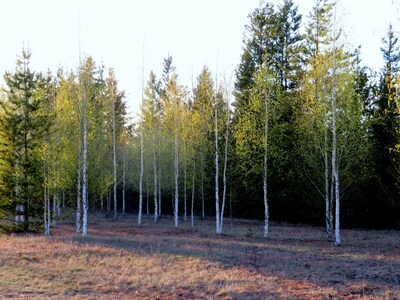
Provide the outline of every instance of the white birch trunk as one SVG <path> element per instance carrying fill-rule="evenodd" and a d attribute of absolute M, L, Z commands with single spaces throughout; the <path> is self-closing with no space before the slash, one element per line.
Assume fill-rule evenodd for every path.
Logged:
<path fill-rule="evenodd" d="M 267 171 L 268 151 L 268 129 L 269 125 L 268 110 L 268 96 L 265 95 L 265 123 L 264 150 L 264 165 L 263 184 L 264 212 L 265 216 L 264 229 L 264 238 L 268 239 L 269 235 L 269 216 L 268 195 L 268 183 L 267 179 L 268 179 L 267 175 L 268 175 Z"/>
<path fill-rule="evenodd" d="M 143 183 L 144 163 L 144 141 L 143 122 L 143 118 L 141 121 L 141 130 L 140 134 L 141 136 L 140 140 L 141 144 L 140 153 L 140 169 L 139 188 L 139 202 L 138 221 L 138 225 L 141 226 L 142 224 L 142 214 L 143 194 Z M 143 110 L 142 112 L 142 119 L 143 117 Z"/>
<path fill-rule="evenodd" d="M 158 182 L 158 199 L 159 197 L 158 207 L 159 211 L 158 212 L 158 218 L 160 218 L 162 214 L 162 199 L 161 178 L 162 173 L 161 172 L 161 165 L 160 154 L 159 157 L 159 165 Z"/>
<path fill-rule="evenodd" d="M 82 172 L 80 155 L 81 157 L 81 149 L 80 145 L 81 141 L 79 141 L 78 150 L 78 169 L 77 188 L 77 198 L 76 217 L 76 231 L 77 233 L 81 232 L 82 228 L 81 227 L 82 224 L 81 219 L 82 207 L 82 203 L 81 184 Z"/>
<path fill-rule="evenodd" d="M 83 214 L 82 219 L 82 236 L 86 236 L 87 234 L 87 222 L 88 206 L 87 183 L 87 131 L 86 100 L 86 93 L 84 96 L 83 123 L 83 148 L 82 173 L 82 201 Z"/>
<path fill-rule="evenodd" d="M 184 222 L 186 222 L 187 218 L 187 181 L 187 166 L 186 149 L 186 137 L 185 137 L 183 142 L 184 152 Z"/>
<path fill-rule="evenodd" d="M 329 239 L 333 239 L 334 237 L 334 219 L 333 204 L 333 200 L 335 197 L 335 171 L 332 167 L 331 174 L 331 184 L 330 189 L 331 191 L 329 199 L 329 226 L 328 237 Z M 332 155 L 333 157 L 333 153 L 331 153 Z"/>
<path fill-rule="evenodd" d="M 193 172 L 192 185 L 192 189 L 191 206 L 191 225 L 193 228 L 194 224 L 194 206 L 195 188 L 195 176 L 196 166 L 196 162 L 194 159 L 193 164 Z"/>
<path fill-rule="evenodd" d="M 46 237 L 47 235 L 48 237 L 49 233 L 47 230 L 47 197 L 46 193 L 47 187 L 46 188 L 47 182 L 46 184 L 46 179 L 45 179 L 45 183 L 43 196 L 44 202 L 44 213 L 43 217 L 44 223 L 44 233 Z M 45 178 L 47 177 L 43 177 Z"/>
<path fill-rule="evenodd" d="M 340 199 L 339 182 L 339 178 L 337 162 L 337 149 L 336 124 L 335 101 L 336 100 L 332 99 L 333 119 L 332 134 L 333 138 L 332 139 L 332 172 L 334 188 L 335 204 L 335 245 L 339 246 L 341 245 L 340 228 Z"/>
<path fill-rule="evenodd" d="M 223 231 L 223 226 L 224 212 L 226 200 L 226 193 L 227 185 L 226 174 L 227 170 L 228 152 L 229 131 L 229 122 L 230 118 L 229 111 L 229 103 L 227 99 L 227 104 L 226 108 L 227 113 L 226 128 L 225 145 L 224 154 L 224 159 L 223 180 L 223 188 L 222 203 L 220 215 L 220 228 L 221 234 Z"/>
<path fill-rule="evenodd" d="M 162 175 L 161 170 L 161 131 L 161 124 L 159 121 L 158 137 L 158 141 L 159 145 L 158 150 L 158 166 L 159 170 L 158 175 L 158 195 L 159 199 L 158 208 L 158 218 L 160 218 L 162 213 L 161 206 L 162 201 L 161 200 L 161 186 L 162 182 L 161 179 Z"/>
<path fill-rule="evenodd" d="M 340 197 L 339 174 L 339 170 L 338 165 L 339 165 L 337 157 L 337 137 L 336 102 L 336 91 L 337 87 L 336 74 L 336 57 L 334 56 L 333 76 L 334 80 L 333 88 L 332 105 L 332 166 L 334 178 L 335 190 L 335 246 L 341 246 L 340 227 Z M 336 8 L 335 6 L 334 17 L 334 35 L 336 35 Z M 334 40 L 333 48 L 334 52 L 336 49 L 335 42 Z"/>
<path fill-rule="evenodd" d="M 218 107 L 217 103 L 218 99 L 216 94 L 215 99 L 215 196 L 216 218 L 216 233 L 219 234 L 221 233 L 220 224 L 220 220 L 219 199 L 219 163 L 218 142 Z"/>
<path fill-rule="evenodd" d="M 142 224 L 142 215 L 143 195 L 143 184 L 144 162 L 144 123 L 144 115 L 143 110 L 144 102 L 144 98 L 143 94 L 144 90 L 144 57 L 142 57 L 142 99 L 141 108 L 140 141 L 140 162 L 139 195 L 139 202 L 138 221 L 138 225 L 141 226 Z"/>
<path fill-rule="evenodd" d="M 340 197 L 339 180 L 339 176 L 338 167 L 336 164 L 335 181 L 335 244 L 336 246 L 340 246 L 342 242 L 341 243 L 340 226 Z"/>
<path fill-rule="evenodd" d="M 332 174 L 334 182 L 335 206 L 335 246 L 341 246 L 340 227 L 340 196 L 339 181 L 339 177 L 337 157 L 337 136 L 336 113 L 336 77 L 335 71 L 336 65 L 334 65 L 334 82 L 333 86 L 332 107 Z"/>
<path fill-rule="evenodd" d="M 122 214 L 124 218 L 125 216 L 125 204 L 126 206 L 125 200 L 126 202 L 125 196 L 126 178 L 126 151 L 125 146 L 124 144 L 123 159 L 123 166 L 122 183 Z"/>
<path fill-rule="evenodd" d="M 50 204 L 50 191 L 48 186 L 47 191 L 47 231 L 49 236 L 50 234 L 50 227 L 51 221 Z"/>
<path fill-rule="evenodd" d="M 174 206 L 174 224 L 177 229 L 178 225 L 178 208 L 179 192 L 178 188 L 179 172 L 179 155 L 178 134 L 178 128 L 177 103 L 175 103 L 176 107 L 175 106 L 174 127 L 175 127 L 174 132 L 175 130 L 174 137 L 174 166 L 175 172 L 174 176 L 175 182 Z M 178 101 L 175 98 L 174 101 Z"/>
<path fill-rule="evenodd" d="M 158 220 L 158 199 L 157 172 L 157 159 L 156 161 L 157 156 L 156 152 L 155 133 L 153 129 L 153 163 L 154 183 L 154 222 L 156 223 Z"/>
<path fill-rule="evenodd" d="M 115 101 L 113 93 L 112 95 L 113 99 L 112 100 L 112 126 L 113 130 L 112 134 L 113 144 L 113 198 L 114 210 L 113 219 L 116 220 L 118 215 L 117 208 L 117 171 L 116 150 L 116 126 L 115 105 Z"/>
<path fill-rule="evenodd" d="M 331 230 L 330 220 L 330 207 L 329 186 L 329 174 L 328 153 L 328 142 L 327 123 L 323 126 L 325 127 L 324 132 L 324 156 L 325 186 L 325 204 L 326 212 L 325 210 L 326 228 L 326 232 L 329 238 L 330 234 L 330 228 Z"/>
<path fill-rule="evenodd" d="M 202 203 L 201 201 L 202 207 L 202 218 L 204 221 L 205 217 L 205 209 L 204 192 L 204 161 L 203 152 L 201 149 L 201 195 Z"/>

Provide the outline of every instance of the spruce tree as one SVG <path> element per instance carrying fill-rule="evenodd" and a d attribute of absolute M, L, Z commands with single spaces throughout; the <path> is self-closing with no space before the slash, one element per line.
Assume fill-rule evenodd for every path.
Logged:
<path fill-rule="evenodd" d="M 375 216 L 381 225 L 388 224 L 396 219 L 396 214 L 399 210 L 399 205 L 396 206 L 398 193 L 400 192 L 398 167 L 400 163 L 400 155 L 396 149 L 396 145 L 400 142 L 399 130 L 400 126 L 399 113 L 399 108 L 397 98 L 396 80 L 399 75 L 400 47 L 398 40 L 391 25 L 390 25 L 386 36 L 382 39 L 383 45 L 381 49 L 385 65 L 381 72 L 378 94 L 373 104 L 372 131 L 372 139 L 374 166 L 374 201 L 371 202 Z"/>
<path fill-rule="evenodd" d="M 2 144 L 2 182 L 3 180 L 2 196 L 8 198 L 10 206 L 12 210 L 17 210 L 17 215 L 16 220 L 21 221 L 25 230 L 28 229 L 28 223 L 30 214 L 39 208 L 39 200 L 42 196 L 42 171 L 39 154 L 43 135 L 48 124 L 45 116 L 43 113 L 42 103 L 45 96 L 46 84 L 45 78 L 40 74 L 30 70 L 30 64 L 31 52 L 28 50 L 23 49 L 21 56 L 17 60 L 15 72 L 6 72 L 4 78 L 6 85 L 6 97 L 2 99 L 1 104 L 3 111 L 3 117 L 0 122 L 0 128 Z"/>

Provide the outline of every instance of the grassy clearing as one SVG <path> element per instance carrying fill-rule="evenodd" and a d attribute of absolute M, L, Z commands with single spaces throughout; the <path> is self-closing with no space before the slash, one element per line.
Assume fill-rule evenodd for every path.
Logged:
<path fill-rule="evenodd" d="M 0 298 L 27 298 L 32 299 L 55 298 L 84 299 L 400 299 L 400 232 L 384 231 L 343 230 L 343 247 L 336 247 L 325 240 L 325 234 L 321 228 L 287 226 L 271 226 L 271 239 L 265 242 L 262 237 L 262 222 L 234 220 L 232 229 L 226 224 L 224 236 L 215 236 L 213 220 L 197 220 L 194 229 L 189 224 L 181 222 L 179 229 L 174 229 L 172 218 L 164 217 L 156 226 L 150 217 L 144 219 L 144 224 L 140 229 L 136 224 L 136 216 L 130 215 L 113 222 L 98 215 L 90 217 L 89 237 L 83 238 L 76 234 L 72 224 L 65 221 L 53 230 L 53 236 L 47 237 L 32 234 L 0 235 Z"/>

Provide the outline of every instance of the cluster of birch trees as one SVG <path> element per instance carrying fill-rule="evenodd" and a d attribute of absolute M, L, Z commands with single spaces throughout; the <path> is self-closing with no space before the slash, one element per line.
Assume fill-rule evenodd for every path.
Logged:
<path fill-rule="evenodd" d="M 30 217 L 44 216 L 45 233 L 49 234 L 65 207 L 72 208 L 76 217 L 76 231 L 87 234 L 88 210 L 102 210 L 113 220 L 129 211 L 137 212 L 137 224 L 142 226 L 143 214 L 153 215 L 156 223 L 163 214 L 173 214 L 175 227 L 179 227 L 179 220 L 195 225 L 195 217 L 215 216 L 216 232 L 222 234 L 225 215 L 265 219 L 264 237 L 269 238 L 269 219 L 325 225 L 328 238 L 341 245 L 340 224 L 351 226 L 397 227 L 400 205 L 396 195 L 400 192 L 398 92 L 400 51 L 391 25 L 383 40 L 382 52 L 385 62 L 381 73 L 375 73 L 360 64 L 360 49 L 350 50 L 343 38 L 336 17 L 335 5 L 327 0 L 318 0 L 304 23 L 293 0 L 283 0 L 280 5 L 262 4 L 251 13 L 245 29 L 242 58 L 237 68 L 234 86 L 223 76 L 213 75 L 205 66 L 190 89 L 181 85 L 171 57 L 165 59 L 162 74 L 158 76 L 152 72 L 143 88 L 141 109 L 137 118 L 130 120 L 126 116 L 124 92 L 120 91 L 113 70 L 97 66 L 91 57 L 84 59 L 76 71 L 66 72 L 60 70 L 56 76 L 32 71 L 29 66 L 30 52 L 24 49 L 14 72 L 5 73 L 6 86 L 1 94 L 0 121 L 0 208 L 3 214 L 11 213 L 19 223 L 27 225 Z"/>

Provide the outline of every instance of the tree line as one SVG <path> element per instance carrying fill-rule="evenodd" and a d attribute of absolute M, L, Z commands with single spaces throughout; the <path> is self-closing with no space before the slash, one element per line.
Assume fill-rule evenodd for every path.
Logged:
<path fill-rule="evenodd" d="M 96 65 L 92 57 L 86 57 L 75 71 L 66 72 L 60 69 L 56 75 L 32 71 L 30 67 L 31 51 L 25 48 L 17 61 L 15 71 L 4 74 L 6 85 L 0 94 L 0 210 L 3 216 L 2 227 L 16 220 L 19 228 L 27 231 L 31 220 L 44 219 L 45 234 L 50 234 L 50 227 L 55 226 L 65 207 L 72 208 L 76 217 L 76 230 L 86 236 L 89 210 L 102 210 L 113 220 L 129 211 L 138 212 L 137 223 L 141 226 L 143 213 L 152 214 L 156 223 L 163 214 L 174 214 L 174 226 L 179 227 L 179 220 L 195 225 L 195 217 L 216 216 L 216 233 L 222 233 L 224 216 L 265 219 L 264 236 L 268 237 L 270 219 L 279 222 L 305 223 L 325 226 L 328 238 L 341 245 L 340 226 L 380 228 L 399 228 L 399 124 L 398 95 L 400 51 L 397 38 L 391 25 L 382 40 L 384 67 L 376 74 L 360 61 L 360 48 L 349 49 L 336 18 L 335 5 L 327 0 L 319 0 L 304 22 L 293 0 L 284 0 L 280 5 L 262 4 L 249 14 L 243 40 L 243 49 L 233 88 L 227 78 L 217 78 L 205 66 L 190 89 L 181 85 L 171 56 L 165 58 L 161 76 L 151 73 L 143 89 L 142 103 L 138 117 L 133 120 L 127 116 L 125 94 L 120 90 L 113 70 Z"/>

